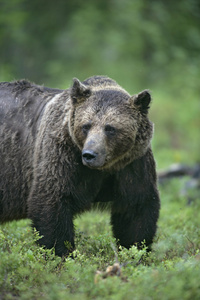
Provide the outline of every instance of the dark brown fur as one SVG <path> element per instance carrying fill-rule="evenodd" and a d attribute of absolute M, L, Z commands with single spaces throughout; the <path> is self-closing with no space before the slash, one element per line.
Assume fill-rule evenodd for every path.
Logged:
<path fill-rule="evenodd" d="M 72 88 L 63 91 L 37 86 L 26 81 L 19 81 L 11 83 L 1 83 L 0 89 L 0 222 L 4 222 L 28 217 L 42 236 L 39 242 L 49 248 L 54 247 L 57 255 L 67 255 L 74 247 L 74 235 L 73 220 L 76 215 L 91 208 L 94 203 L 109 202 L 111 206 L 111 223 L 114 235 L 124 247 L 129 247 L 137 242 L 139 248 L 145 239 L 147 247 L 151 244 L 156 231 L 156 225 L 159 213 L 159 197 L 157 189 L 155 166 L 150 144 L 154 128 L 147 115 L 151 98 L 148 90 L 132 97 L 114 81 L 109 78 L 101 76 L 88 78 L 82 83 L 75 78 Z M 65 241 L 71 243 L 71 249 L 66 248 Z"/>

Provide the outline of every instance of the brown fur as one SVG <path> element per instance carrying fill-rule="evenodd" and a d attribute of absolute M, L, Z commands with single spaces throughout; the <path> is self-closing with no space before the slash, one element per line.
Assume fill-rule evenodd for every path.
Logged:
<path fill-rule="evenodd" d="M 128 247 L 137 242 L 139 247 L 145 238 L 147 246 L 151 244 L 156 231 L 156 224 L 159 212 L 159 197 L 156 184 L 155 165 L 150 145 L 153 132 L 153 125 L 148 118 L 148 111 L 151 97 L 148 91 L 144 91 L 132 97 L 112 79 L 102 76 L 94 76 L 81 83 L 78 79 L 74 79 L 73 87 L 64 91 L 37 86 L 26 81 L 20 81 L 12 83 L 1 83 L 0 88 L 0 138 L 1 142 L 0 151 L 0 221 L 4 222 L 27 217 L 31 219 L 33 224 L 42 236 L 39 243 L 49 248 L 55 246 L 56 255 L 67 255 L 74 247 L 74 239 L 73 218 L 80 213 L 91 208 L 94 203 L 105 202 L 111 203 L 111 223 L 115 237 L 119 240 L 122 245 Z M 71 243 L 71 249 L 66 248 L 65 241 Z"/>

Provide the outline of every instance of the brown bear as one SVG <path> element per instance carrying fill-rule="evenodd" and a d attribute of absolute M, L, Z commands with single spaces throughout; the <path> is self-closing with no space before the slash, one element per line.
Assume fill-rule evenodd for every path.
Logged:
<path fill-rule="evenodd" d="M 74 231 L 73 220 L 76 215 L 92 208 L 95 203 L 108 203 L 111 211 L 111 224 L 114 236 L 122 246 L 129 247 L 134 244 L 141 248 L 144 241 L 149 248 L 156 232 L 156 226 L 159 214 L 160 204 L 154 160 L 150 144 L 153 133 L 153 125 L 148 118 L 148 112 L 151 96 L 147 90 L 136 95 L 131 96 L 113 80 L 104 76 L 94 76 L 82 82 L 75 78 L 72 87 L 66 90 L 52 89 L 36 85 L 24 80 L 8 83 L 0 83 L 0 223 L 23 218 L 31 218 L 33 227 L 38 230 L 41 236 L 39 243 L 48 248 L 55 247 L 55 254 L 61 256 L 67 256 L 74 248 Z"/>

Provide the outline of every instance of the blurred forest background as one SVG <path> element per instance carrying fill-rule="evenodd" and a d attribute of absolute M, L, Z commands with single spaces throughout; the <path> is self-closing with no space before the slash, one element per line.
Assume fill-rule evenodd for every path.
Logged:
<path fill-rule="evenodd" d="M 200 159 L 200 0 L 56 0 L 0 0 L 0 81 L 10 81 L 25 78 L 40 85 L 64 89 L 72 85 L 72 78 L 76 77 L 81 80 L 94 75 L 107 75 L 114 79 L 132 95 L 146 89 L 150 89 L 153 99 L 150 116 L 155 125 L 155 134 L 153 140 L 153 149 L 159 170 L 167 168 L 174 162 L 194 166 Z M 200 274 L 199 270 L 200 254 L 199 222 L 200 218 L 199 183 L 196 190 L 192 180 L 186 178 L 172 180 L 159 186 L 162 204 L 157 233 L 152 252 L 148 257 L 141 251 L 123 249 L 116 254 L 108 215 L 101 212 L 88 213 L 75 220 L 77 253 L 75 252 L 76 259 L 66 259 L 64 264 L 49 251 L 34 245 L 39 236 L 30 234 L 29 222 L 24 220 L 0 225 L 0 299 L 40 299 L 44 300 L 111 299 L 119 300 L 124 299 L 166 299 L 198 300 L 200 293 Z M 99 274 L 105 274 L 104 270 L 117 261 L 121 263 L 122 275 L 106 278 Z"/>
<path fill-rule="evenodd" d="M 75 0 L 71 1 L 67 0 L 48 1 L 40 0 L 31 1 L 27 0 L 0 0 L 0 81 L 7 81 L 24 78 L 39 84 L 43 84 L 50 87 L 67 88 L 71 85 L 72 77 L 77 77 L 81 80 L 93 75 L 109 75 L 132 94 L 136 93 L 144 89 L 150 89 L 154 100 L 151 110 L 151 119 L 155 124 L 155 135 L 153 141 L 153 146 L 159 169 L 175 162 L 188 163 L 190 164 L 200 160 L 199 153 L 200 137 L 200 0 L 165 1 L 161 0 Z"/>

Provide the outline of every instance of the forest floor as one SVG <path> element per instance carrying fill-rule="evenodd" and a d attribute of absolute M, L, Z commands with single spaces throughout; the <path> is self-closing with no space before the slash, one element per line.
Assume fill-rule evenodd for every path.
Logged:
<path fill-rule="evenodd" d="M 162 202 L 157 234 L 153 246 L 152 252 L 148 256 L 144 250 L 138 251 L 134 246 L 130 250 L 124 249 L 116 252 L 115 241 L 112 236 L 108 213 L 93 212 L 85 213 L 75 221 L 76 231 L 76 242 L 77 248 L 74 254 L 74 259 L 68 258 L 63 262 L 49 250 L 45 250 L 35 244 L 38 237 L 37 233 L 33 234 L 28 221 L 11 222 L 0 227 L 0 299 L 80 299 L 144 299 L 160 299 L 164 300 L 173 299 L 199 299 L 200 291 L 200 232 L 199 228 L 200 212 L 200 197 L 188 202 L 187 197 L 180 192 L 187 178 L 174 179 L 160 187 L 160 191 Z"/>

